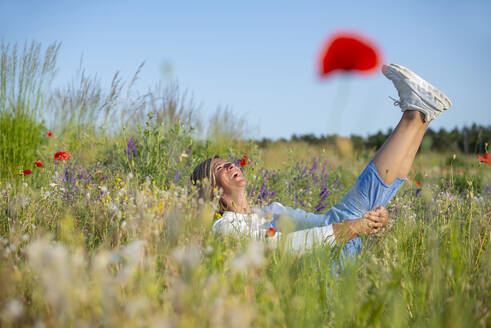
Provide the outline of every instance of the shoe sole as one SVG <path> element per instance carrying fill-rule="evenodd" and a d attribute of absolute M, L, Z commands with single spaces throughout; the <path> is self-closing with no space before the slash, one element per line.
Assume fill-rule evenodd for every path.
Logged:
<path fill-rule="evenodd" d="M 405 78 L 409 80 L 416 80 L 420 86 L 428 92 L 432 94 L 437 100 L 441 102 L 445 110 L 452 106 L 452 103 L 448 97 L 440 90 L 427 81 L 422 78 L 418 75 L 409 69 L 401 65 L 395 64 L 383 65 L 383 71 L 387 69 L 396 71 L 400 74 Z"/>

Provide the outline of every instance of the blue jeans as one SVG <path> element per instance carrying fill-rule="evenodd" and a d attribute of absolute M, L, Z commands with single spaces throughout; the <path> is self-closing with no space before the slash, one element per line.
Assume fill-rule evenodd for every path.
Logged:
<path fill-rule="evenodd" d="M 347 220 L 351 220 L 360 218 L 368 211 L 373 209 L 378 206 L 385 206 L 395 194 L 404 182 L 404 179 L 398 178 L 390 185 L 386 184 L 379 175 L 374 164 L 370 161 L 351 189 L 340 202 L 333 206 L 325 215 L 325 224 L 333 224 Z M 360 253 L 362 246 L 361 238 L 356 238 L 347 242 L 342 250 L 343 256 L 353 256 Z"/>

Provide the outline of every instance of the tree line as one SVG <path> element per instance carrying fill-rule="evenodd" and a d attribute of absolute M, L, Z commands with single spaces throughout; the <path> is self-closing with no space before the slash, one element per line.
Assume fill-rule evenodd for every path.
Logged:
<path fill-rule="evenodd" d="M 469 154 L 484 153 L 486 148 L 486 144 L 491 140 L 491 126 L 485 126 L 473 124 L 470 127 L 456 128 L 450 131 L 443 128 L 436 130 L 429 128 L 426 132 L 420 149 L 426 151 L 449 152 L 460 152 Z M 391 127 L 385 132 L 379 131 L 366 137 L 353 134 L 349 138 L 356 149 L 364 148 L 367 149 L 379 149 L 393 130 Z M 298 135 L 294 134 L 288 139 L 283 138 L 278 141 L 288 142 L 291 141 L 302 141 L 312 145 L 317 145 L 334 144 L 339 135 L 323 135 L 317 136 L 313 134 Z M 266 147 L 274 141 L 268 138 L 264 138 L 258 142 L 260 147 Z"/>

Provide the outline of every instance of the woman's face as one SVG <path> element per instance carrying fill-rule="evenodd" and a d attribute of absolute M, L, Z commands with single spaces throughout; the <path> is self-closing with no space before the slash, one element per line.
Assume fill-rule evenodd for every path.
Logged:
<path fill-rule="evenodd" d="M 217 187 L 222 188 L 225 194 L 230 194 L 239 191 L 245 191 L 246 181 L 240 169 L 233 163 L 220 158 L 216 158 L 213 162 L 212 167 L 215 177 L 215 180 Z"/>

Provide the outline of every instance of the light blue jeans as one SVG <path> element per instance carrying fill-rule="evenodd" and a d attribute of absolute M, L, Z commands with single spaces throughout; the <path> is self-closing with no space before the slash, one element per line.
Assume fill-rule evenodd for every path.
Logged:
<path fill-rule="evenodd" d="M 351 189 L 340 202 L 333 206 L 325 215 L 325 224 L 333 224 L 347 220 L 351 220 L 360 218 L 368 211 L 373 209 L 378 206 L 385 206 L 391 199 L 402 185 L 405 180 L 397 177 L 395 181 L 390 185 L 386 184 L 379 175 L 374 164 L 370 161 Z M 362 244 L 361 238 L 356 238 L 347 242 L 342 250 L 343 256 L 353 256 L 361 252 Z"/>

